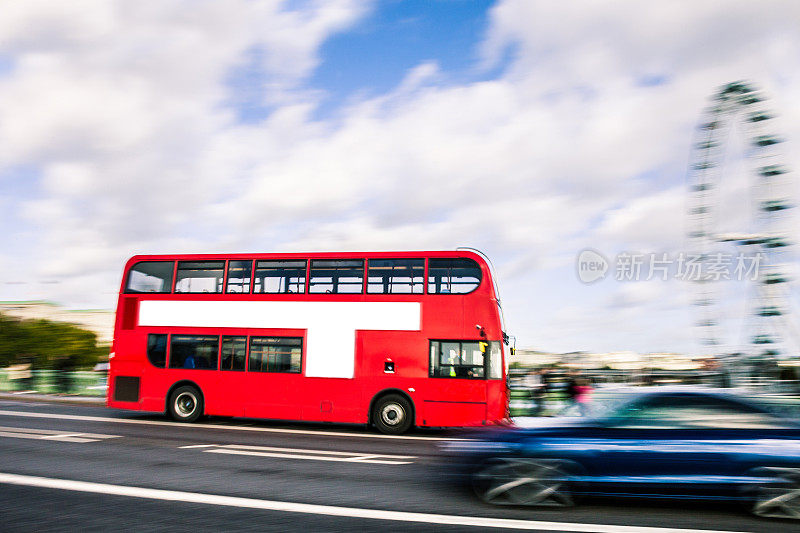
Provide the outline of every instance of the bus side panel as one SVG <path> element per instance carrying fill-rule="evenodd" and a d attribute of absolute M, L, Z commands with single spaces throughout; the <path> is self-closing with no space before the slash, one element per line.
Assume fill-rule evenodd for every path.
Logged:
<path fill-rule="evenodd" d="M 207 394 L 205 410 L 207 415 L 230 416 L 245 416 L 245 410 L 247 398 L 245 385 L 243 386 L 246 376 L 244 371 L 223 371 L 221 370 L 216 372 L 212 379 L 216 382 L 215 385 L 216 394 Z"/>
<path fill-rule="evenodd" d="M 423 425 L 428 426 L 470 426 L 485 424 L 486 402 L 462 402 L 440 401 L 431 401 L 427 400 L 423 402 L 422 413 Z"/>
<path fill-rule="evenodd" d="M 142 399 L 142 409 L 148 411 L 152 411 L 165 412 L 167 397 L 166 396 L 169 389 L 174 381 L 169 376 L 172 372 L 161 369 L 148 369 L 143 372 L 142 381 L 144 395 Z M 197 382 L 197 379 L 186 375 L 186 373 L 182 372 L 179 380 L 188 380 Z M 209 396 L 205 391 L 203 396 Z"/>
<path fill-rule="evenodd" d="M 383 391 L 392 390 L 402 391 L 411 399 L 415 412 L 415 425 L 422 425 L 422 397 L 419 392 L 423 389 L 428 378 L 428 362 L 429 340 L 420 332 L 395 331 L 389 332 L 359 331 L 357 346 L 358 351 L 356 373 L 360 385 L 361 393 L 360 409 L 355 414 L 363 424 L 370 418 L 369 409 L 374 398 Z"/>
<path fill-rule="evenodd" d="M 374 380 L 381 380 L 385 383 L 392 383 L 391 387 L 404 389 L 409 385 L 404 385 L 409 380 L 415 380 L 428 377 L 428 364 L 429 342 L 418 332 L 408 332 L 402 331 L 394 332 L 358 331 L 357 336 L 356 378 L 368 380 L 365 390 L 377 392 L 383 389 L 374 387 Z"/>
<path fill-rule="evenodd" d="M 299 374 L 271 372 L 247 372 L 244 386 L 246 390 L 247 401 L 244 411 L 245 416 L 253 418 L 283 419 L 301 420 L 304 382 L 308 379 Z"/>
<path fill-rule="evenodd" d="M 107 397 L 106 402 L 108 407 L 124 409 L 138 410 L 142 410 L 142 388 L 140 372 L 141 372 L 141 364 L 136 362 L 131 362 L 119 361 L 114 366 L 114 371 L 109 373 Z M 135 395 L 137 399 L 133 401 L 123 401 L 115 399 L 121 394 L 117 387 L 122 388 L 122 380 L 139 379 L 139 383 Z"/>
<path fill-rule="evenodd" d="M 508 399 L 507 384 L 503 378 L 498 380 L 489 380 L 487 384 L 486 420 L 489 422 L 498 422 L 509 418 L 508 405 Z"/>
<path fill-rule="evenodd" d="M 352 379 L 338 378 L 304 378 L 300 389 L 304 395 L 300 402 L 302 409 L 301 420 L 314 421 L 350 423 L 366 423 L 366 408 L 360 400 L 361 396 L 357 388 L 357 381 Z"/>
<path fill-rule="evenodd" d="M 486 419 L 486 399 L 487 381 L 482 379 L 436 378 L 429 378 L 423 386 L 422 395 L 424 399 L 423 414 L 424 426 L 456 426 L 479 425 L 484 423 Z"/>

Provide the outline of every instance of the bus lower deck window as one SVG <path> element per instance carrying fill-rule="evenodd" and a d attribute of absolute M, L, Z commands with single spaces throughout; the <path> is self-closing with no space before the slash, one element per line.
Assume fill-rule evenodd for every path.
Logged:
<path fill-rule="evenodd" d="M 285 337 L 250 337 L 250 353 L 248 371 L 255 372 L 300 373 L 302 368 L 302 339 Z"/>
<path fill-rule="evenodd" d="M 147 340 L 147 355 L 148 359 L 153 366 L 160 368 L 165 368 L 166 364 L 167 350 L 167 334 L 149 334 Z"/>
<path fill-rule="evenodd" d="M 247 349 L 247 338 L 243 336 L 223 336 L 221 344 L 220 370 L 245 371 L 245 364 Z"/>
<path fill-rule="evenodd" d="M 169 362 L 169 368 L 200 369 L 210 369 L 215 370 L 217 367 L 217 362 L 219 338 L 215 336 L 187 335 L 173 335 L 171 336 Z"/>

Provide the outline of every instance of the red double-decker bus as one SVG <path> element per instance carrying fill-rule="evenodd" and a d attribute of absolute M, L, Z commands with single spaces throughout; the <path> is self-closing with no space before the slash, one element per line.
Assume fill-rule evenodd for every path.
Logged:
<path fill-rule="evenodd" d="M 175 420 L 191 422 L 204 415 L 371 424 L 387 434 L 399 434 L 413 427 L 453 427 L 494 423 L 507 418 L 505 346 L 500 306 L 490 267 L 482 255 L 468 249 L 446 252 L 415 252 L 135 256 L 127 262 L 120 290 L 110 364 L 107 406 L 115 408 L 166 412 Z"/>

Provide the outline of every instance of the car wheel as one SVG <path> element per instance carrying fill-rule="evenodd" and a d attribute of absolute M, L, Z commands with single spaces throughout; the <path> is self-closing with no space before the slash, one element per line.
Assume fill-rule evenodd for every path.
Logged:
<path fill-rule="evenodd" d="M 487 461 L 472 477 L 472 488 L 483 501 L 496 505 L 511 505 L 565 507 L 575 504 L 569 481 L 569 471 L 576 470 L 569 461 L 546 459 L 508 458 L 498 458 Z"/>
<path fill-rule="evenodd" d="M 800 519 L 800 469 L 796 468 L 767 467 L 754 470 L 750 474 L 758 477 L 770 479 L 760 484 L 754 491 L 751 510 L 753 514 L 763 517 Z"/>
<path fill-rule="evenodd" d="M 376 402 L 373 409 L 372 420 L 377 429 L 384 434 L 391 434 L 395 435 L 404 433 L 410 428 L 413 422 L 412 409 L 410 403 L 400 395 L 392 394 L 384 397 Z"/>
<path fill-rule="evenodd" d="M 193 386 L 188 385 L 179 387 L 172 392 L 168 404 L 168 413 L 172 419 L 182 422 L 195 422 L 203 415 L 203 397 L 199 390 Z"/>

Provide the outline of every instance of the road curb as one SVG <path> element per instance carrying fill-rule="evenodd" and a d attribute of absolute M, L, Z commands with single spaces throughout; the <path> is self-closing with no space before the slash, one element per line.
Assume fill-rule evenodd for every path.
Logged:
<path fill-rule="evenodd" d="M 101 397 L 60 396 L 56 395 L 36 394 L 0 393 L 0 400 L 16 401 L 34 403 L 55 403 L 77 405 L 100 406 L 105 406 L 105 399 Z"/>

